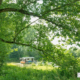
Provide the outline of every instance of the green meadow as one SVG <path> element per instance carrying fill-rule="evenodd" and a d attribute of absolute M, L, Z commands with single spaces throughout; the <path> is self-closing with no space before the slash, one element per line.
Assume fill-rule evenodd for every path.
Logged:
<path fill-rule="evenodd" d="M 67 74 L 63 76 L 59 68 L 51 66 L 52 65 L 39 66 L 41 65 L 36 66 L 34 65 L 30 66 L 24 65 L 22 67 L 18 65 L 17 65 L 14 63 L 8 63 L 3 69 L 2 75 L 0 76 L 0 80 L 80 80 L 80 78 L 75 77 L 77 76 L 71 75 L 70 77 L 70 74 L 68 78 L 68 76 L 69 72 L 68 74 L 66 73 Z"/>

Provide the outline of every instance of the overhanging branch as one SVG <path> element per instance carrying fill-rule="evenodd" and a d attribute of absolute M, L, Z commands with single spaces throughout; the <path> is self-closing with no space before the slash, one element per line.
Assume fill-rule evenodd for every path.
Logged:
<path fill-rule="evenodd" d="M 15 41 L 17 37 L 20 32 L 27 28 L 29 28 L 29 26 L 38 20 L 40 19 L 38 19 L 34 21 L 29 24 L 25 27 L 23 28 L 15 35 L 14 40 Z"/>
<path fill-rule="evenodd" d="M 59 7 L 55 8 L 51 10 L 49 10 L 45 12 L 44 11 L 42 15 L 46 15 L 48 13 L 52 11 L 55 11 L 60 9 L 66 6 L 70 6 L 74 4 L 75 2 L 80 1 L 80 0 L 76 0 L 67 4 L 65 4 Z M 52 3 L 51 2 L 51 4 L 52 4 Z"/>
<path fill-rule="evenodd" d="M 52 11 L 54 11 L 63 7 L 67 5 L 71 5 L 71 4 L 76 2 L 79 1 L 80 1 L 80 0 L 76 0 L 68 4 L 66 4 L 64 5 L 51 10 L 47 11 L 41 14 L 44 15 L 42 16 L 39 15 L 31 12 L 28 12 L 28 11 L 21 9 L 9 8 L 0 9 L 0 13 L 5 12 L 11 11 L 15 12 L 19 12 L 23 14 L 30 15 L 35 17 L 39 17 L 41 19 L 48 20 L 47 21 L 52 23 L 56 25 L 56 23 L 54 22 L 49 21 L 51 20 L 46 19 L 43 17 L 44 16 L 47 14 L 48 13 Z"/>
<path fill-rule="evenodd" d="M 13 8 L 3 8 L 5 9 L 0 9 L 0 13 L 5 12 L 19 12 L 23 14 L 29 15 L 37 17 L 42 17 L 38 15 L 37 15 L 34 13 L 26 11 L 27 10 Z"/>
<path fill-rule="evenodd" d="M 5 42 L 3 43 L 15 44 L 19 45 L 28 46 L 32 48 L 42 52 L 43 55 L 47 58 L 48 58 L 48 55 L 51 59 L 52 60 L 55 62 L 56 62 L 57 65 L 60 65 L 58 61 L 56 60 L 55 56 L 51 56 L 48 52 L 51 52 L 49 51 L 47 52 L 46 50 L 43 50 L 30 45 L 31 44 L 19 43 L 19 42 L 7 41 L 1 38 L 0 37 L 0 41 Z M 53 51 L 54 50 L 50 51 L 53 52 Z"/>
<path fill-rule="evenodd" d="M 5 39 L 0 38 L 0 42 L 1 41 L 5 43 L 14 44 L 26 46 L 33 48 L 40 51 L 44 52 L 44 50 L 40 49 L 37 48 L 29 44 L 17 42 L 4 40 Z"/>
<path fill-rule="evenodd" d="M 63 25 L 57 23 L 46 18 L 44 18 L 44 17 L 34 13 L 26 11 L 26 10 L 21 9 L 9 8 L 3 8 L 5 9 L 0 9 L 0 13 L 5 12 L 11 11 L 16 12 L 20 12 L 20 13 L 33 16 L 38 17 L 41 19 L 43 19 L 47 21 L 53 23 L 51 24 L 55 24 L 55 25 L 60 27 L 63 28 L 65 27 L 62 27 Z M 71 5 L 71 3 L 70 4 L 66 4 L 62 6 L 56 8 L 52 10 L 47 11 L 41 15 L 45 15 L 44 16 L 48 13 L 52 11 L 54 11 L 63 7 L 67 5 Z M 14 39 L 14 42 L 16 38 L 20 32 L 24 30 L 24 29 L 29 27 L 31 24 L 35 22 L 34 20 L 32 23 L 31 23 L 27 26 L 21 29 L 16 35 Z M 78 2 L 76 1 L 80 1 L 80 0 L 76 0 L 72 2 L 73 3 Z"/>
<path fill-rule="evenodd" d="M 56 25 L 57 26 L 61 27 L 62 28 L 66 28 L 61 26 L 64 26 L 53 21 L 43 17 L 44 16 L 40 16 L 34 13 L 29 12 L 24 10 L 12 8 L 6 8 L 4 9 L 0 9 L 0 13 L 5 12 L 11 11 L 18 12 L 22 13 L 23 14 L 35 16 L 41 18 L 39 19 L 43 19 L 49 22 L 51 22 L 51 23 Z M 34 20 L 32 23 L 31 23 L 27 26 L 21 29 L 16 35 L 14 39 L 14 42 L 18 34 L 26 28 L 28 28 L 31 24 L 35 22 Z"/>

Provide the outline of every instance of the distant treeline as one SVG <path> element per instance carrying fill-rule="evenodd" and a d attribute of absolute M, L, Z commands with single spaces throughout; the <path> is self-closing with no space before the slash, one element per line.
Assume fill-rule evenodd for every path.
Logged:
<path fill-rule="evenodd" d="M 19 59 L 22 57 L 35 57 L 35 60 L 41 60 L 42 58 L 39 51 L 34 49 L 32 49 L 29 47 L 20 46 L 16 45 L 14 45 L 13 44 L 12 49 L 9 55 L 8 56 L 8 61 L 16 62 L 21 60 Z"/>

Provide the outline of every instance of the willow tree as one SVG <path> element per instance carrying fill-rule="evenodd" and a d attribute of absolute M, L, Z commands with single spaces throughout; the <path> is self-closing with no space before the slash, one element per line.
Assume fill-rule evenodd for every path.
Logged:
<path fill-rule="evenodd" d="M 72 44 L 77 42 L 78 46 L 79 45 L 80 39 L 80 7 L 79 9 L 80 4 L 80 0 L 0 0 L 0 42 L 11 44 L 15 44 L 27 46 L 35 49 L 40 51 L 42 55 L 46 57 L 46 58 L 55 62 L 56 64 L 60 65 L 59 61 L 64 57 L 64 54 L 61 48 L 56 46 L 52 44 L 49 38 L 51 35 L 51 31 L 53 36 L 52 39 L 56 37 L 56 36 L 60 36 L 65 38 L 65 42 L 67 37 L 69 38 L 68 41 L 72 43 Z M 29 36 L 28 35 L 31 31 L 28 30 L 33 29 L 35 30 L 34 37 L 35 38 L 28 39 Z M 32 17 L 33 19 L 37 18 L 36 20 L 32 21 L 31 22 Z M 33 24 L 34 23 L 36 24 Z M 58 57 L 55 57 L 56 56 Z"/>

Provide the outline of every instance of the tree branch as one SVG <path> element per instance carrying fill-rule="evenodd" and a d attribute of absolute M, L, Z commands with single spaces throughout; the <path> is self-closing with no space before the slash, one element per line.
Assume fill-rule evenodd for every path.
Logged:
<path fill-rule="evenodd" d="M 25 10 L 12 8 L 3 8 L 5 9 L 0 9 L 0 13 L 5 12 L 10 12 L 8 11 L 15 12 L 19 12 L 23 14 L 34 16 L 35 16 L 38 17 L 36 16 L 40 17 L 41 17 L 41 16 L 34 14 L 36 13 L 29 12 Z"/>
<path fill-rule="evenodd" d="M 35 16 L 41 18 L 39 19 L 43 19 L 49 22 L 51 22 L 51 23 L 56 25 L 57 26 L 61 27 L 62 28 L 66 28 L 61 26 L 64 26 L 62 24 L 58 24 L 58 23 L 48 19 L 43 17 L 44 16 L 40 16 L 36 14 L 23 10 L 19 9 L 10 8 L 6 8 L 4 9 L 0 9 L 0 13 L 5 12 L 11 11 L 18 12 L 22 13 L 23 14 Z M 38 19 L 29 24 L 25 27 L 20 30 L 16 35 L 14 39 L 15 40 L 18 34 L 26 28 L 27 28 L 33 23 L 37 21 Z"/>
<path fill-rule="evenodd" d="M 49 10 L 45 12 L 44 11 L 42 15 L 46 15 L 48 13 L 52 11 L 55 11 L 61 9 L 62 7 L 69 6 L 73 4 L 78 1 L 80 1 L 80 0 L 76 0 L 72 2 L 61 6 L 53 9 L 51 10 Z"/>
<path fill-rule="evenodd" d="M 16 12 L 20 12 L 20 13 L 33 16 L 38 17 L 41 19 L 44 19 L 45 21 L 45 18 L 43 18 L 44 14 L 45 16 L 47 12 L 48 13 L 52 11 L 54 11 L 61 8 L 62 7 L 67 6 L 65 5 L 70 5 L 75 2 L 80 1 L 80 0 L 75 0 L 75 1 L 69 4 L 66 4 L 62 6 L 56 8 L 45 12 L 42 14 L 43 16 L 38 15 L 34 13 L 26 11 L 27 10 L 18 9 L 12 8 L 8 8 L 0 9 L 0 13 L 5 12 L 12 11 Z M 50 20 L 46 19 L 48 21 L 51 22 Z M 53 21 L 52 23 L 56 25 Z"/>
<path fill-rule="evenodd" d="M 25 27 L 23 28 L 15 35 L 14 40 L 15 41 L 17 37 L 20 32 L 27 28 L 29 28 L 29 26 L 38 20 L 40 19 L 38 19 L 34 21 L 29 24 Z"/>
<path fill-rule="evenodd" d="M 43 19 L 47 21 L 53 23 L 51 24 L 55 24 L 55 25 L 60 27 L 63 28 L 65 27 L 61 27 L 64 25 L 58 24 L 57 23 L 45 18 L 44 17 L 31 12 L 29 12 L 25 10 L 12 8 L 3 8 L 5 9 L 0 9 L 0 13 L 5 12 L 11 11 L 18 12 L 22 13 L 23 14 L 35 16 L 41 18 L 39 19 Z M 70 4 L 65 4 L 65 5 L 58 7 L 52 10 L 50 10 L 42 14 L 43 15 L 45 16 L 47 12 L 48 13 L 52 11 L 54 11 L 61 8 L 62 7 L 66 6 L 67 5 L 72 5 Z M 36 22 L 38 20 L 36 20 L 34 21 L 26 26 L 27 27 L 22 28 L 16 35 L 14 39 L 14 42 L 16 38 L 20 32 L 24 30 L 24 29 L 29 27 L 32 23 Z M 80 0 L 77 0 L 73 2 L 72 3 L 76 2 L 76 1 L 80 1 Z"/>
<path fill-rule="evenodd" d="M 45 50 L 39 49 L 29 44 L 16 42 L 12 41 L 8 41 L 1 38 L 0 37 L 0 41 L 4 42 L 5 43 L 14 44 L 26 46 L 30 47 L 43 52 Z"/>
<path fill-rule="evenodd" d="M 41 17 L 43 16 L 41 16 L 31 12 L 29 12 L 25 10 L 21 9 L 9 8 L 3 8 L 5 9 L 0 9 L 0 13 L 5 12 L 11 11 L 23 13 L 22 14 L 30 15 L 41 18 L 42 19 Z M 66 4 L 64 5 L 51 10 L 45 12 L 41 15 L 45 15 L 45 14 L 50 12 L 53 11 L 54 11 L 68 5 L 72 5 L 71 4 L 76 2 L 79 1 L 80 1 L 80 0 L 75 0 L 75 1 L 69 4 Z"/>
<path fill-rule="evenodd" d="M 43 55 L 47 58 L 49 55 L 53 60 L 54 61 L 58 64 L 59 64 L 57 60 L 56 61 L 55 57 L 51 56 L 47 51 L 40 49 L 30 45 L 31 44 L 20 43 L 11 41 L 7 41 L 1 38 L 0 37 L 0 41 L 4 42 L 5 43 L 14 44 L 26 46 L 30 47 L 37 50 L 42 52 Z"/>

